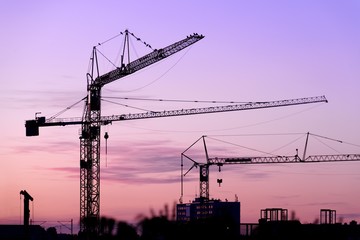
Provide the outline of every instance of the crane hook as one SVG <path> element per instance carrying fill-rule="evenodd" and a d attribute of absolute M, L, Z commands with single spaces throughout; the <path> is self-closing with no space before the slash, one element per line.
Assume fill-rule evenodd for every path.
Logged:
<path fill-rule="evenodd" d="M 217 184 L 218 182 L 220 188 L 222 181 L 222 180 L 223 179 L 217 179 Z"/>
<path fill-rule="evenodd" d="M 105 157 L 106 155 L 105 163 L 106 168 L 107 166 L 107 140 L 109 137 L 108 132 L 105 132 L 104 136 L 105 142 Z"/>

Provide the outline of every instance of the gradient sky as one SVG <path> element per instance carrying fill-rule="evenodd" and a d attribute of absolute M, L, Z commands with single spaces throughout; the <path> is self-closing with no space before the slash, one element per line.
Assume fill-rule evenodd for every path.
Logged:
<path fill-rule="evenodd" d="M 193 33 L 203 34 L 206 38 L 173 56 L 135 74 L 106 85 L 102 90 L 103 97 L 115 97 L 246 102 L 253 101 L 268 101 L 325 95 L 329 102 L 317 104 L 191 116 L 116 122 L 101 129 L 109 133 L 106 156 L 104 140 L 101 151 L 101 215 L 131 222 L 140 214 L 149 215 L 152 208 L 158 213 L 166 204 L 172 206 L 180 198 L 180 154 L 204 134 L 209 136 L 208 152 L 212 155 L 262 155 L 268 153 L 293 156 L 297 147 L 302 155 L 306 132 L 344 141 L 343 143 L 311 135 L 307 154 L 337 154 L 360 153 L 359 103 L 360 49 L 360 1 L 337 1 L 325 0 L 309 1 L 254 1 L 12 1 L 0 3 L 0 66 L 2 119 L 0 141 L 0 224 L 22 224 L 22 203 L 19 192 L 26 189 L 34 198 L 31 208 L 31 218 L 38 224 L 45 222 L 44 226 L 58 225 L 57 221 L 74 221 L 77 228 L 80 213 L 79 182 L 79 126 L 41 128 L 39 137 L 25 137 L 25 120 L 33 119 L 37 111 L 48 118 L 86 97 L 86 77 L 92 47 L 128 29 L 154 48 L 161 48 L 180 40 Z M 320 208 L 333 208 L 344 222 L 355 220 L 360 222 L 360 189 L 360 162 L 276 165 L 224 166 L 220 174 L 214 166 L 210 173 L 210 197 L 233 200 L 237 194 L 241 203 L 241 222 L 257 222 L 261 209 L 279 207 L 294 211 L 301 222 L 312 222 L 319 217 Z M 168 102 L 109 100 L 147 110 L 165 110 L 212 106 L 207 104 Z M 189 202 L 199 193 L 198 170 L 194 169 L 185 177 L 184 202 Z M 113 62 L 121 49 L 122 38 L 116 38 L 99 49 Z M 103 101 L 103 116 L 142 111 Z M 140 43 L 133 40 L 131 48 L 133 60 L 150 51 Z M 82 117 L 83 107 L 82 102 L 59 117 Z M 203 162 L 203 146 L 196 144 L 192 149 L 193 157 Z M 111 70 L 111 66 L 100 58 L 103 73 Z M 216 182 L 218 177 L 224 180 L 220 188 Z M 188 169 L 192 164 L 187 162 L 184 167 Z"/>

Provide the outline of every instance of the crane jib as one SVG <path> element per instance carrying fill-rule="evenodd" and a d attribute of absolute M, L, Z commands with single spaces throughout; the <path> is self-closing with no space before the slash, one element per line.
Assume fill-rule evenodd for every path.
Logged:
<path fill-rule="evenodd" d="M 136 113 L 126 114 L 107 116 L 102 116 L 99 121 L 102 125 L 106 125 L 116 121 L 144 119 L 165 117 L 180 116 L 201 114 L 210 113 L 214 113 L 245 110 L 256 109 L 285 106 L 305 104 L 312 103 L 327 102 L 326 96 L 318 96 L 316 97 L 304 98 L 284 100 L 264 102 L 257 102 L 251 103 L 230 105 L 210 107 L 200 108 L 182 109 L 178 110 L 158 111 L 153 111 L 142 113 Z M 76 125 L 89 123 L 82 120 L 82 118 L 65 118 L 45 119 L 45 117 L 38 117 L 34 120 L 27 120 L 25 124 L 26 130 L 26 136 L 39 136 L 39 127 L 54 126 Z"/>
<path fill-rule="evenodd" d="M 208 159 L 208 165 L 239 164 L 262 164 L 267 163 L 271 164 L 276 163 L 308 163 L 329 162 L 352 161 L 360 161 L 360 154 L 336 154 L 334 155 L 313 155 L 309 156 L 304 159 L 300 159 L 298 155 L 290 156 L 274 156 L 252 157 L 234 157 L 230 158 L 214 157 Z"/>
<path fill-rule="evenodd" d="M 96 78 L 93 85 L 103 86 L 111 82 L 131 74 L 146 67 L 155 63 L 169 56 L 174 54 L 204 38 L 204 36 L 197 34 L 193 34 L 182 40 L 161 49 L 156 49 L 152 52 L 131 62 L 125 66 L 121 66 L 116 69 Z"/>
<path fill-rule="evenodd" d="M 164 111 L 153 111 L 142 113 L 127 114 L 108 116 L 102 116 L 102 121 L 112 122 L 113 121 L 132 120 L 139 119 L 154 118 L 176 116 L 193 115 L 197 114 L 214 113 L 245 110 L 256 109 L 285 106 L 297 105 L 304 104 L 322 102 L 327 102 L 325 96 L 317 96 L 319 97 L 303 98 L 286 100 L 263 102 L 258 102 L 242 104 L 238 104 L 212 107 L 198 108 L 185 109 Z"/>

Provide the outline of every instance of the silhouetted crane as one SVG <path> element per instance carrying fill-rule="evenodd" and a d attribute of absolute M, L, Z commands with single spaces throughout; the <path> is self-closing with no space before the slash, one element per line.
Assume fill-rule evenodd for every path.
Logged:
<path fill-rule="evenodd" d="M 303 158 L 298 157 L 298 152 L 293 156 L 272 156 L 250 157 L 209 157 L 206 144 L 205 137 L 207 136 L 202 136 L 181 154 L 181 192 L 180 203 L 182 203 L 183 193 L 183 177 L 188 173 L 195 167 L 199 167 L 200 194 L 200 198 L 199 198 L 202 203 L 206 203 L 209 199 L 209 167 L 213 165 L 218 166 L 220 172 L 223 165 L 238 164 L 271 164 L 298 163 L 305 163 L 328 162 L 360 161 L 360 154 L 347 154 L 325 155 L 316 155 L 306 156 L 306 152 L 309 134 L 307 133 L 306 141 L 305 145 Z M 204 145 L 206 161 L 205 163 L 200 163 L 185 154 L 186 152 L 200 140 L 202 140 Z M 183 172 L 183 163 L 184 157 L 194 163 L 184 174 Z M 222 183 L 222 179 L 217 179 L 218 184 Z"/>
<path fill-rule="evenodd" d="M 77 125 L 81 125 L 80 148 L 80 232 L 96 236 L 99 231 L 100 209 L 100 129 L 101 125 L 105 125 L 118 121 L 188 115 L 244 110 L 265 108 L 324 102 L 328 102 L 324 96 L 275 101 L 265 102 L 258 102 L 236 105 L 219 106 L 215 107 L 186 109 L 156 112 L 153 111 L 144 113 L 115 115 L 109 116 L 101 116 L 101 90 L 103 86 L 114 81 L 124 77 L 153 64 L 169 56 L 178 52 L 204 38 L 204 36 L 196 33 L 182 40 L 161 49 L 155 49 L 150 53 L 134 61 L 126 63 L 124 61 L 124 52 L 123 53 L 120 66 L 106 74 L 100 75 L 97 57 L 97 48 L 93 47 L 91 62 L 91 68 L 87 76 L 87 90 L 88 94 L 85 98 L 85 104 L 83 117 L 66 119 L 62 118 L 48 118 L 35 116 L 35 120 L 27 120 L 25 124 L 26 130 L 26 136 L 35 136 L 39 135 L 39 127 L 54 126 Z M 124 46 L 128 47 L 129 39 L 129 34 L 135 36 L 127 30 L 123 33 L 125 37 Z"/>

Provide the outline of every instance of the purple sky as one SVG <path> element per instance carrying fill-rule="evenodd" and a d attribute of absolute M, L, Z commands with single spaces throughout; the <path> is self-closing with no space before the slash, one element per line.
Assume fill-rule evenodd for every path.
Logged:
<path fill-rule="evenodd" d="M 222 141 L 210 141 L 209 152 L 216 154 L 228 153 L 242 155 L 250 154 L 249 148 L 281 155 L 293 155 L 297 147 L 302 155 L 306 132 L 341 140 L 343 144 L 323 138 L 310 138 L 308 154 L 343 154 L 360 152 L 359 104 L 360 22 L 359 1 L 323 1 L 138 1 L 134 2 L 104 1 L 14 1 L 0 4 L 0 24 L 2 31 L 0 42 L 1 86 L 0 90 L 2 114 L 0 156 L 0 223 L 21 223 L 22 207 L 19 192 L 25 188 L 34 198 L 31 217 L 36 221 L 68 221 L 72 218 L 77 225 L 79 216 L 79 126 L 41 128 L 39 137 L 25 137 L 25 120 L 33 119 L 37 111 L 48 118 L 86 96 L 86 77 L 92 47 L 127 29 L 155 48 L 161 48 L 180 40 L 193 33 L 203 34 L 205 38 L 192 46 L 157 64 L 125 78 L 106 85 L 101 93 L 105 97 L 168 99 L 247 102 L 280 100 L 325 95 L 329 103 L 202 115 L 117 122 L 101 130 L 109 133 L 107 155 L 102 141 L 101 186 L 101 215 L 114 217 L 119 220 L 133 221 L 140 214 L 150 214 L 150 209 L 161 210 L 165 204 L 171 205 L 180 198 L 180 154 L 204 134 Z M 338 216 L 348 222 L 352 220 L 360 221 L 359 190 L 358 186 L 360 162 L 347 163 L 332 163 L 260 166 L 256 165 L 246 166 L 238 165 L 224 166 L 220 174 L 214 166 L 210 174 L 210 197 L 233 200 L 236 193 L 241 203 L 241 222 L 257 222 L 261 208 L 282 207 L 294 212 L 302 222 L 313 222 L 319 215 L 321 208 L 335 209 Z M 154 111 L 212 106 L 208 104 L 138 101 L 107 99 L 123 104 Z M 198 170 L 194 169 L 185 178 L 184 202 L 191 201 L 199 193 Z M 100 48 L 114 62 L 121 48 L 122 38 L 117 38 Z M 121 114 L 140 111 L 103 101 L 103 115 Z M 133 41 L 131 56 L 133 60 L 150 51 L 143 44 Z M 59 117 L 82 117 L 83 106 L 82 102 Z M 107 72 L 112 67 L 102 58 L 100 71 Z M 194 146 L 194 157 L 205 151 L 201 145 Z M 223 184 L 219 188 L 215 178 L 223 178 Z"/>

